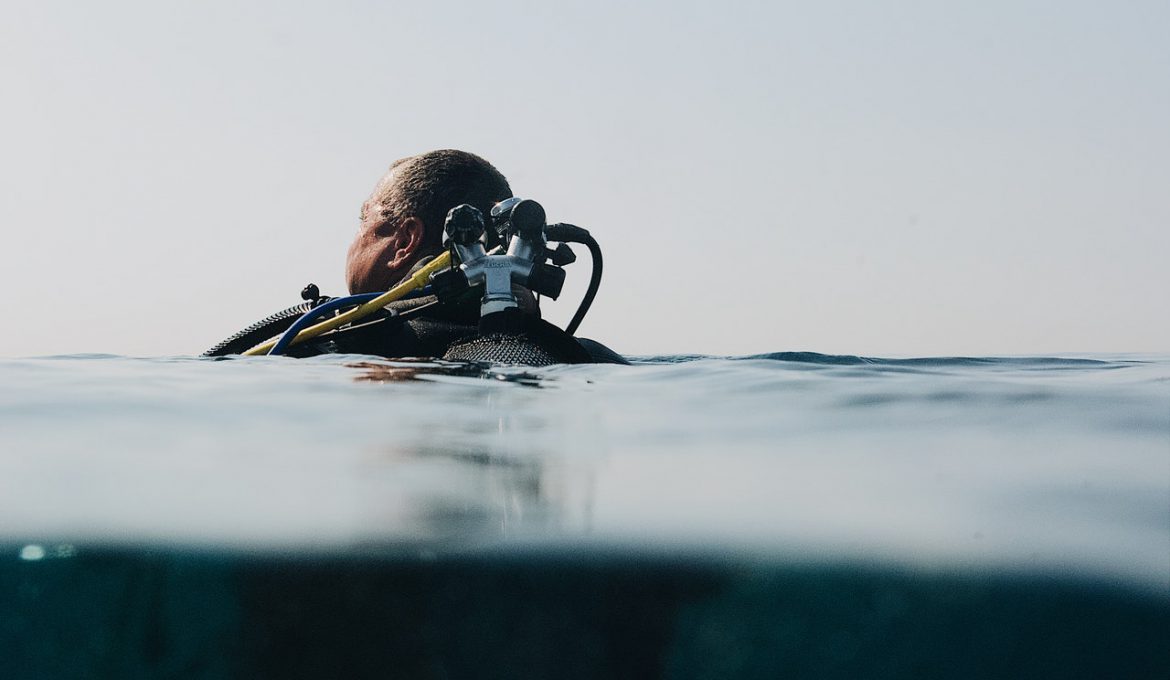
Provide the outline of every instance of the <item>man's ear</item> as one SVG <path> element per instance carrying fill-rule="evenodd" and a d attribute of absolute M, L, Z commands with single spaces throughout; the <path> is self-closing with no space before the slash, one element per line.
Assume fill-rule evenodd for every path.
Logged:
<path fill-rule="evenodd" d="M 404 219 L 400 224 L 394 238 L 393 250 L 388 266 L 392 271 L 396 271 L 406 266 L 418 257 L 424 235 L 424 224 L 418 217 L 411 216 Z"/>

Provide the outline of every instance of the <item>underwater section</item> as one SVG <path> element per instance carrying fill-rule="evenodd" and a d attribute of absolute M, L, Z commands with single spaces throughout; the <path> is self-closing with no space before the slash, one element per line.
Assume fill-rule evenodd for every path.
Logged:
<path fill-rule="evenodd" d="M 525 551 L 468 555 L 270 556 L 149 549 L 77 549 L 70 556 L 31 555 L 5 548 L 0 569 L 0 678 L 180 678 L 461 677 L 766 678 L 784 676 L 835 678 L 1039 678 L 1166 677 L 1170 670 L 1170 602 L 1115 586 L 1048 578 L 905 572 L 862 565 L 733 561 L 704 556 L 687 559 L 625 553 Z"/>

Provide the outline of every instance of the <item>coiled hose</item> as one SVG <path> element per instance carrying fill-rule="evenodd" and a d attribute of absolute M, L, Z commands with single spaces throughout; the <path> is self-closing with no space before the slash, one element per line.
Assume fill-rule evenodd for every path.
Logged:
<path fill-rule="evenodd" d="M 314 307 L 315 301 L 307 301 L 277 312 L 239 331 L 202 353 L 201 357 L 216 357 L 242 353 L 257 344 L 284 332 Z"/>

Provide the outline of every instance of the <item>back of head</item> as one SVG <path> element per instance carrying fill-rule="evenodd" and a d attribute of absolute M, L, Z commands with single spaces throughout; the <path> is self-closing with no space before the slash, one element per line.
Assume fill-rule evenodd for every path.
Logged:
<path fill-rule="evenodd" d="M 410 216 L 421 218 L 425 228 L 425 248 L 433 250 L 441 246 L 443 221 L 448 211 L 459 204 L 468 203 L 478 208 L 486 215 L 493 204 L 512 196 L 511 190 L 505 177 L 486 160 L 472 153 L 456 150 L 436 150 L 395 161 L 362 208 L 362 228 L 384 228 Z"/>
<path fill-rule="evenodd" d="M 407 272 L 412 264 L 422 257 L 436 254 L 441 250 L 443 223 L 447 212 L 458 204 L 469 203 L 487 214 L 495 203 L 513 196 L 507 180 L 495 167 L 477 155 L 457 150 L 435 150 L 395 161 L 362 207 L 359 233 L 350 248 L 347 263 L 347 276 L 351 293 L 384 290 Z"/>

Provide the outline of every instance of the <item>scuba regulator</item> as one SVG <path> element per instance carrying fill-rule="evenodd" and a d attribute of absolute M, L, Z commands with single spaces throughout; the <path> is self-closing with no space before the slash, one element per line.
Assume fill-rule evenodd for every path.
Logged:
<path fill-rule="evenodd" d="M 486 334 L 516 330 L 520 305 L 512 286 L 522 286 L 539 295 L 554 299 L 559 298 L 565 279 L 564 267 L 577 259 L 568 243 L 596 244 L 585 229 L 565 224 L 547 225 L 544 208 L 534 200 L 515 197 L 497 204 L 491 211 L 490 231 L 480 210 L 468 204 L 457 206 L 449 211 L 444 224 L 444 245 L 460 264 L 431 275 L 433 293 L 441 300 L 449 299 L 473 286 L 483 285 L 483 292 L 479 324 L 480 332 Z M 592 301 L 601 272 L 600 250 L 591 248 L 594 265 L 594 276 L 578 314 L 582 318 Z M 575 320 L 566 331 L 571 334 L 581 321 Z M 547 246 L 550 240 L 560 242 L 555 249 Z M 489 242 L 499 243 L 490 251 L 486 250 Z"/>

